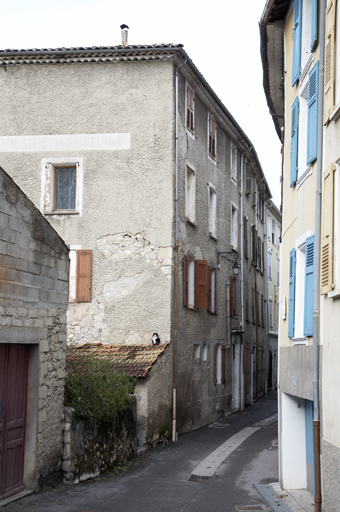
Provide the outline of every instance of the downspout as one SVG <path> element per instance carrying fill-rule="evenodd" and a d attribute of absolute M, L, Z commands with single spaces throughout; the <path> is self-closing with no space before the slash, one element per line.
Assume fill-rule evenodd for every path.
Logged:
<path fill-rule="evenodd" d="M 244 236 L 243 213 L 243 191 L 244 181 L 243 177 L 244 169 L 244 155 L 242 152 L 241 157 L 241 168 L 240 191 L 240 250 L 240 284 L 241 306 L 241 340 L 240 361 L 241 369 L 240 367 L 241 385 L 241 410 L 242 412 L 245 408 L 244 377 L 244 363 L 243 359 L 244 353 L 244 245 Z"/>
<path fill-rule="evenodd" d="M 318 133 L 316 191 L 315 216 L 314 272 L 314 291 L 313 314 L 313 399 L 314 417 L 313 421 L 314 431 L 314 448 L 315 470 L 315 512 L 320 512 L 322 500 L 321 491 L 321 469 L 320 436 L 319 384 L 319 342 L 320 314 L 319 310 L 320 304 L 320 250 L 321 228 L 322 184 L 323 128 L 323 107 L 324 85 L 324 64 L 325 42 L 325 24 L 326 0 L 321 0 L 320 4 L 320 47 L 319 70 L 319 90 L 318 113 Z"/>
<path fill-rule="evenodd" d="M 175 122 L 175 128 L 176 132 L 175 141 L 175 271 L 174 302 L 174 327 L 173 350 L 173 409 L 172 432 L 172 441 L 177 441 L 177 421 L 176 414 L 177 410 L 176 393 L 176 373 L 177 351 L 177 319 L 178 311 L 177 313 L 178 277 L 179 253 L 178 226 L 178 179 L 179 157 L 179 88 L 178 84 L 179 80 L 179 76 L 178 72 L 181 67 L 187 63 L 187 57 L 183 63 L 176 68 L 175 93 L 175 113 L 176 117 Z"/>
<path fill-rule="evenodd" d="M 265 286 L 265 301 L 263 305 L 265 308 L 265 312 L 261 313 L 264 315 L 265 330 L 267 339 L 266 356 L 266 362 L 265 366 L 266 370 L 265 381 L 265 394 L 269 393 L 268 392 L 269 363 L 270 341 L 269 325 L 267 321 L 267 308 L 269 303 L 268 280 L 267 265 L 268 267 L 268 250 L 267 217 L 268 206 L 265 202 L 264 209 L 264 252 L 263 259 Z"/>

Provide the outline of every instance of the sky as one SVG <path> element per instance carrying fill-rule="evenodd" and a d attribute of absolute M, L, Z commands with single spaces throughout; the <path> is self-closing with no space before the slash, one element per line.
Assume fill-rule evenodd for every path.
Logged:
<path fill-rule="evenodd" d="M 280 143 L 266 103 L 262 82 L 262 69 L 260 53 L 259 21 L 267 0 L 212 0 L 199 2 L 195 0 L 174 0 L 162 2 L 156 0 L 50 0 L 0 0 L 0 49 L 19 49 L 91 46 L 113 46 L 121 44 L 121 34 L 120 25 L 124 23 L 129 26 L 128 45 L 170 43 L 183 44 L 186 52 L 212 88 L 246 134 L 256 150 L 276 205 L 280 206 L 280 170 L 281 166 Z"/>

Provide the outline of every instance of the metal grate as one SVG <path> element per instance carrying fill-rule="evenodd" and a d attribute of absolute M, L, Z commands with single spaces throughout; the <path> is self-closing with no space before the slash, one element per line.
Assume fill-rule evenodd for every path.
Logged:
<path fill-rule="evenodd" d="M 201 476 L 192 474 L 189 479 L 190 482 L 197 482 L 195 483 L 204 482 L 206 481 L 210 478 L 207 476 Z"/>
<path fill-rule="evenodd" d="M 265 510 L 267 510 L 260 505 L 249 505 L 247 506 L 237 506 L 236 509 L 239 512 L 257 511 L 261 511 L 262 512 Z"/>

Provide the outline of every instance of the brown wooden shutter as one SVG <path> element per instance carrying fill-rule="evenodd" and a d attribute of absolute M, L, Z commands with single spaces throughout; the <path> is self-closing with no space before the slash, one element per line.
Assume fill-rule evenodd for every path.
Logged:
<path fill-rule="evenodd" d="M 332 291 L 333 287 L 333 234 L 334 212 L 334 175 L 335 167 L 332 163 L 326 170 L 323 177 L 323 202 L 322 223 L 321 246 L 321 286 L 320 293 L 321 295 Z"/>
<path fill-rule="evenodd" d="M 324 124 L 326 124 L 333 110 L 335 101 L 334 86 L 335 49 L 334 39 L 335 33 L 335 13 L 336 1 L 334 0 L 328 3 L 326 10 L 326 28 L 325 55 L 324 78 Z"/>
<path fill-rule="evenodd" d="M 222 365 L 221 372 L 221 382 L 224 384 L 226 380 L 226 346 L 224 345 L 222 345 L 221 350 L 221 361 Z"/>
<path fill-rule="evenodd" d="M 183 261 L 183 306 L 188 306 L 188 257 L 185 255 L 184 254 Z"/>
<path fill-rule="evenodd" d="M 203 260 L 196 260 L 195 263 L 195 307 L 198 309 L 208 309 L 208 299 L 209 293 L 208 289 L 209 285 L 209 267 L 207 261 Z"/>
<path fill-rule="evenodd" d="M 76 302 L 91 302 L 92 275 L 92 250 L 77 250 L 76 280 Z"/>
<path fill-rule="evenodd" d="M 214 349 L 214 376 L 213 374 L 214 383 L 215 387 L 217 384 L 217 352 L 218 346 L 219 345 L 215 344 Z"/>

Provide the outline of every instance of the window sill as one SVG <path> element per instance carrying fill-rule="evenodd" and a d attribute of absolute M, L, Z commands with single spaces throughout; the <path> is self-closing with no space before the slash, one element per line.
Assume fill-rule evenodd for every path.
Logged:
<path fill-rule="evenodd" d="M 208 154 L 208 158 L 213 164 L 217 165 L 216 158 L 215 156 L 215 159 L 212 155 Z"/>
<path fill-rule="evenodd" d="M 190 134 L 190 136 L 194 141 L 195 139 L 195 131 L 191 131 L 188 127 L 186 127 L 186 131 L 189 136 Z"/>
<path fill-rule="evenodd" d="M 59 210 L 61 211 L 44 212 L 45 217 L 46 216 L 63 215 L 79 215 L 79 212 L 77 211 L 63 210 Z"/>
<path fill-rule="evenodd" d="M 310 164 L 305 171 L 299 179 L 297 180 L 296 185 L 296 189 L 297 191 L 304 182 L 312 173 L 312 167 Z"/>
<path fill-rule="evenodd" d="M 189 305 L 185 307 L 188 308 L 186 309 L 193 311 L 197 311 L 197 307 L 196 309 L 195 306 Z"/>
<path fill-rule="evenodd" d="M 334 109 L 331 114 L 329 118 L 329 121 L 337 121 L 337 120 L 340 116 L 340 102 Z"/>
<path fill-rule="evenodd" d="M 291 338 L 293 345 L 293 346 L 298 345 L 308 345 L 308 338 L 303 336 L 304 337 L 297 337 Z"/>
<path fill-rule="evenodd" d="M 208 310 L 208 313 L 212 315 L 217 316 L 217 312 L 213 312 Z"/>
<path fill-rule="evenodd" d="M 237 186 L 237 179 L 235 177 L 231 176 L 231 182 Z"/>
<path fill-rule="evenodd" d="M 335 299 L 340 298 L 340 289 L 334 289 L 331 293 L 330 291 L 327 295 L 329 299 L 330 298 Z"/>
<path fill-rule="evenodd" d="M 212 240 L 217 241 L 218 240 L 216 235 L 213 234 L 209 232 L 209 235 Z"/>
<path fill-rule="evenodd" d="M 196 226 L 196 221 L 189 219 L 191 218 L 186 217 L 186 222 L 191 225 L 191 226 L 196 228 L 197 224 Z"/>

